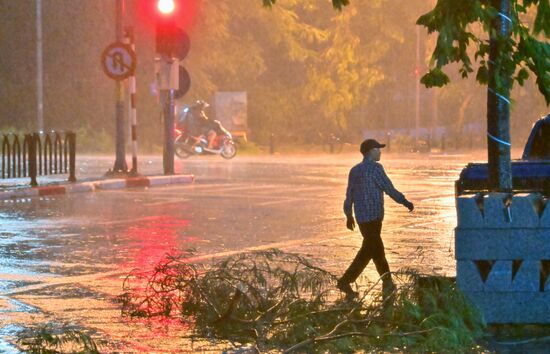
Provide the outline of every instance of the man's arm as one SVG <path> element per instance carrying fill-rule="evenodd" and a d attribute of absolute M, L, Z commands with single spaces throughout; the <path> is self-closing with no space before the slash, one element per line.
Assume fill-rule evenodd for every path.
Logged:
<path fill-rule="evenodd" d="M 353 230 L 355 226 L 355 222 L 353 216 L 353 211 L 352 209 L 354 201 L 353 198 L 353 190 L 354 184 L 353 169 L 351 169 L 348 178 L 348 184 L 346 192 L 346 197 L 344 203 L 343 209 L 347 219 L 346 223 L 347 229 Z"/>
<path fill-rule="evenodd" d="M 407 200 L 405 196 L 394 187 L 392 182 L 386 174 L 382 165 L 379 164 L 377 167 L 375 177 L 376 175 L 375 181 L 378 186 L 388 195 L 396 202 L 405 206 L 411 211 L 414 209 L 414 205 L 409 201 Z"/>

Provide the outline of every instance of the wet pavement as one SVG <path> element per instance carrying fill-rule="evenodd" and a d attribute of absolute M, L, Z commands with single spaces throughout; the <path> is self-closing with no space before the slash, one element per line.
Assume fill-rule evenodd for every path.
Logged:
<path fill-rule="evenodd" d="M 200 351 L 214 348 L 210 343 L 196 343 L 192 349 L 186 340 L 180 339 L 186 329 L 160 324 L 143 324 L 122 319 L 115 297 L 121 294 L 123 278 L 133 269 L 149 270 L 168 253 L 189 249 L 195 249 L 197 261 L 209 262 L 235 253 L 276 247 L 313 258 L 317 264 L 337 274 L 342 272 L 354 256 L 361 242 L 360 233 L 346 230 L 342 207 L 349 168 L 359 161 L 358 154 L 337 155 L 267 156 L 240 156 L 227 162 L 216 156 L 176 161 L 176 172 L 196 175 L 195 184 L 152 188 L 140 188 L 0 201 L 1 226 L 0 237 L 0 352 L 19 352 L 9 343 L 20 328 L 39 323 L 72 323 L 94 331 L 106 341 L 102 351 L 145 352 Z M 403 207 L 386 198 L 386 216 L 382 233 L 391 270 L 411 268 L 422 273 L 455 276 L 453 230 L 456 225 L 454 198 L 454 182 L 467 161 L 484 160 L 484 155 L 414 155 L 400 156 L 388 154 L 382 157 L 382 163 L 395 186 L 416 205 L 412 214 Z M 77 161 L 79 181 L 100 176 L 113 164 L 110 158 L 83 158 Z M 162 160 L 155 156 L 140 159 L 140 173 L 151 174 L 162 172 Z M 378 278 L 372 264 L 358 281 L 361 288 Z"/>

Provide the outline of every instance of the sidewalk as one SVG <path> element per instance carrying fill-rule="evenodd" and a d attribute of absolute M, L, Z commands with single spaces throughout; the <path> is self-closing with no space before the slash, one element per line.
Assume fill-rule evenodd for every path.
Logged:
<path fill-rule="evenodd" d="M 123 178 L 107 179 L 100 179 L 93 181 L 77 182 L 71 183 L 69 182 L 61 183 L 57 181 L 35 187 L 15 185 L 13 189 L 6 189 L 0 192 L 0 200 L 40 196 L 69 194 L 73 193 L 92 192 L 96 190 L 108 190 L 141 187 L 151 187 L 172 184 L 194 183 L 194 175 L 172 175 L 170 176 L 144 176 Z"/>
<path fill-rule="evenodd" d="M 128 188 L 151 187 L 174 184 L 185 184 L 194 182 L 195 176 L 191 174 L 159 175 L 162 170 L 162 159 L 157 156 L 146 156 L 140 164 L 140 175 L 133 177 L 127 176 L 108 177 L 106 173 L 111 165 L 111 158 L 106 156 L 79 156 L 77 160 L 77 181 L 73 183 L 68 182 L 68 174 L 41 176 L 37 177 L 38 187 L 30 187 L 30 178 L 26 177 L 22 178 L 0 179 L 0 200 L 4 200 L 39 196 L 58 195 L 74 193 L 93 192 L 97 190 L 110 190 Z"/>

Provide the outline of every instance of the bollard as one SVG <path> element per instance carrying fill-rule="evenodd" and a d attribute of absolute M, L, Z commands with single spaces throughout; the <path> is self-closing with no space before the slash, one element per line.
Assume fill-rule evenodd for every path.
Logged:
<path fill-rule="evenodd" d="M 445 145 L 446 143 L 446 136 L 443 132 L 441 139 L 441 150 L 444 151 L 445 151 L 446 147 Z"/>
<path fill-rule="evenodd" d="M 68 139 L 69 143 L 69 182 L 76 182 L 75 171 L 76 149 L 76 134 L 73 132 L 69 132 L 71 133 L 67 133 L 66 139 Z"/>
<path fill-rule="evenodd" d="M 28 158 L 29 176 L 31 179 L 30 185 L 35 188 L 38 184 L 36 179 L 37 175 L 37 140 L 39 140 L 38 134 L 27 134 L 24 139 L 28 141 Z"/>
<path fill-rule="evenodd" d="M 391 133 L 387 133 L 387 134 L 386 151 L 390 152 L 391 148 L 390 141 L 391 143 Z"/>
<path fill-rule="evenodd" d="M 275 152 L 274 139 L 274 135 L 272 132 L 270 135 L 270 154 L 274 154 Z"/>

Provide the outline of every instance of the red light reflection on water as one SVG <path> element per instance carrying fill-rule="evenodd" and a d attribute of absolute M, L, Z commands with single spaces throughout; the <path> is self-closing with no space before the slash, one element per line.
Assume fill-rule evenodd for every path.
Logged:
<path fill-rule="evenodd" d="M 128 228 L 125 234 L 125 239 L 128 240 L 127 246 L 130 252 L 136 252 L 133 257 L 130 255 L 128 263 L 123 266 L 145 270 L 153 267 L 160 261 L 165 258 L 166 254 L 174 254 L 181 250 L 189 249 L 192 243 L 198 240 L 196 237 L 188 236 L 184 236 L 182 231 L 190 225 L 190 220 L 176 218 L 168 215 L 161 215 L 144 218 L 138 221 L 136 225 Z"/>
<path fill-rule="evenodd" d="M 198 238 L 184 235 L 182 231 L 190 225 L 190 220 L 183 219 L 168 215 L 160 215 L 140 219 L 135 225 L 128 228 L 125 233 L 127 252 L 134 253 L 128 257 L 128 261 L 119 266 L 126 272 L 133 269 L 131 279 L 131 292 L 135 298 L 142 298 L 148 295 L 147 282 L 155 273 L 155 268 L 161 263 L 166 262 L 167 257 L 185 253 Z M 150 338 L 161 337 L 172 337 L 175 329 L 186 330 L 190 329 L 190 324 L 182 322 L 181 318 L 175 317 L 156 316 L 151 318 L 130 320 L 134 323 L 145 323 L 149 329 Z M 168 296 L 180 298 L 184 294 L 174 294 Z"/>

